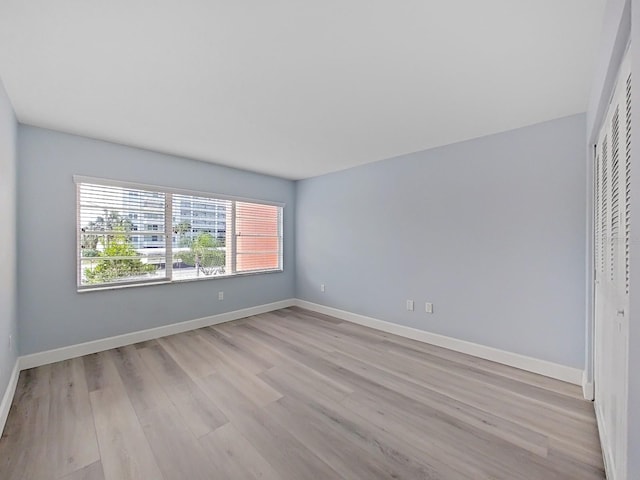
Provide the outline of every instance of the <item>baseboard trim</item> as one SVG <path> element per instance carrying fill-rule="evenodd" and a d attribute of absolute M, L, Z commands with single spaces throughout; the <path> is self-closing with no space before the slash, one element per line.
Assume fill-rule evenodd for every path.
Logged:
<path fill-rule="evenodd" d="M 295 304 L 294 298 L 242 309 L 187 321 L 111 337 L 46 351 L 40 352 L 19 357 L 18 361 L 19 369 L 23 370 L 103 351 L 184 332 L 231 321 L 280 309 L 289 307 Z"/>
<path fill-rule="evenodd" d="M 560 380 L 577 385 L 582 385 L 583 375 L 583 370 L 498 349 L 470 342 L 401 325 L 350 312 L 302 300 L 296 298 L 295 305 L 302 308 L 332 316 L 340 319 L 397 335 L 499 363 Z"/>
<path fill-rule="evenodd" d="M 15 393 L 18 381 L 20 371 L 18 358 L 16 361 L 1 403 L 0 404 L 0 436 L 2 435 L 9 413 Z"/>
<path fill-rule="evenodd" d="M 588 381 L 587 374 L 586 370 L 584 370 L 582 378 L 582 387 L 583 395 L 586 400 L 593 401 L 595 397 L 594 386 L 593 382 Z"/>

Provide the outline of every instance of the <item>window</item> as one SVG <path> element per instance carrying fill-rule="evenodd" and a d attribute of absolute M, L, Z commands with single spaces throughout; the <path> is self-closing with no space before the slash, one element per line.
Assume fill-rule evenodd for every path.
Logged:
<path fill-rule="evenodd" d="M 267 205 L 243 202 L 235 202 L 235 208 L 236 270 L 240 272 L 264 269 L 277 269 L 281 262 L 280 255 L 281 234 L 280 227 L 280 210 Z"/>
<path fill-rule="evenodd" d="M 75 176 L 77 187 L 77 207 L 78 261 L 77 282 L 79 290 L 95 288 L 224 277 L 242 274 L 282 271 L 282 204 L 192 192 L 174 189 Z"/>

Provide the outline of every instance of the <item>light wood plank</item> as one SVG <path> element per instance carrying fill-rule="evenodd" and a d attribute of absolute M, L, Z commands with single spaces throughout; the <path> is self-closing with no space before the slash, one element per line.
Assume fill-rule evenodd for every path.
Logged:
<path fill-rule="evenodd" d="M 180 366 L 183 370 L 193 378 L 207 376 L 213 374 L 216 370 L 215 366 L 218 361 L 214 355 L 201 348 L 196 349 L 194 344 L 187 335 L 173 335 L 173 336 L 161 338 L 158 342 Z"/>
<path fill-rule="evenodd" d="M 164 478 L 158 466 L 139 421 L 123 385 L 119 380 L 118 372 L 109 357 L 104 357 L 103 368 L 103 376 L 107 378 L 108 387 L 96 390 L 90 393 L 91 402 L 100 451 L 105 480 L 121 480 L 160 479 Z"/>
<path fill-rule="evenodd" d="M 280 480 L 282 477 L 254 447 L 232 424 L 230 422 L 199 440 L 209 454 L 220 479 L 241 479 Z"/>
<path fill-rule="evenodd" d="M 98 461 L 82 469 L 72 473 L 59 480 L 104 480 L 104 475 L 101 462 Z"/>
<path fill-rule="evenodd" d="M 107 353 L 111 361 L 118 371 L 119 377 L 126 391 L 130 401 L 139 417 L 144 412 L 148 410 L 160 409 L 169 407 L 171 404 L 170 400 L 163 389 L 160 384 L 140 357 L 136 348 L 132 346 L 128 346 L 108 351 Z"/>
<path fill-rule="evenodd" d="M 159 344 L 148 348 L 144 348 L 137 350 L 140 356 L 153 373 L 170 399 L 177 408 L 184 422 L 197 438 L 201 437 L 215 430 L 229 421 L 224 414 L 202 391 Z"/>
<path fill-rule="evenodd" d="M 82 359 L 78 358 L 51 365 L 51 389 L 49 413 L 49 426 L 47 434 L 53 440 L 48 449 L 50 460 L 51 475 L 55 478 L 61 477 L 92 464 L 100 459 L 89 396 Z"/>
<path fill-rule="evenodd" d="M 51 478 L 50 469 L 50 459 L 48 453 L 48 448 L 51 440 L 48 435 L 48 424 L 50 400 L 49 395 L 40 395 L 24 400 L 20 404 L 14 403 L 11 409 L 5 430 L 0 441 L 0 478 L 8 480 L 20 480 L 25 479 L 43 480 Z"/>
<path fill-rule="evenodd" d="M 226 379 L 218 375 L 212 375 L 199 380 L 199 383 L 224 412 L 238 430 L 271 465 L 278 471 L 282 478 L 301 479 L 340 478 L 334 470 L 298 441 L 287 431 L 283 428 L 263 409 L 259 409 L 230 382 Z"/>
<path fill-rule="evenodd" d="M 146 410 L 140 416 L 141 424 L 164 478 L 168 480 L 209 480 L 215 470 L 215 465 L 211 462 L 209 453 L 205 451 L 195 437 L 184 423 L 174 405 L 162 409 Z"/>
<path fill-rule="evenodd" d="M 209 347 L 220 357 L 225 359 L 229 363 L 240 365 L 247 371 L 252 374 L 257 374 L 273 366 L 273 365 L 258 355 L 253 351 L 242 347 L 233 337 L 229 337 L 225 335 L 216 327 L 211 327 L 198 330 L 199 335 L 209 342 Z"/>

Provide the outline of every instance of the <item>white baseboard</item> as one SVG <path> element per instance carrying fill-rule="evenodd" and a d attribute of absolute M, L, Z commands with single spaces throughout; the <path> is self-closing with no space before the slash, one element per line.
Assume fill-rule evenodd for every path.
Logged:
<path fill-rule="evenodd" d="M 588 381 L 587 374 L 586 369 L 583 373 L 582 382 L 583 397 L 587 400 L 593 401 L 595 397 L 594 386 L 593 382 Z"/>
<path fill-rule="evenodd" d="M 0 436 L 2 435 L 9 413 L 17 386 L 20 371 L 18 359 L 16 361 L 11 375 L 0 406 Z"/>
<path fill-rule="evenodd" d="M 397 335 L 492 361 L 578 385 L 582 385 L 583 375 L 583 370 L 502 350 L 478 344 L 385 321 L 302 300 L 296 299 L 296 306 L 335 317 L 340 319 Z"/>
<path fill-rule="evenodd" d="M 22 356 L 18 358 L 19 369 L 23 370 L 98 352 L 179 333 L 222 323 L 289 307 L 295 304 L 294 298 L 219 314 L 197 319 L 106 338 L 79 344 Z"/>

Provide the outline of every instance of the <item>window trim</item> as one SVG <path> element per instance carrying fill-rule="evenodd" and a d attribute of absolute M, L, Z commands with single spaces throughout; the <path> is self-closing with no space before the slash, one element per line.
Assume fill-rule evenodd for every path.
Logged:
<path fill-rule="evenodd" d="M 172 187 L 133 182 L 104 178 L 79 175 L 73 175 L 73 181 L 76 186 L 76 249 L 77 273 L 76 286 L 78 293 L 164 284 L 180 284 L 195 281 L 210 280 L 284 272 L 284 209 L 287 203 L 267 200 Z M 128 281 L 90 285 L 82 285 L 81 236 L 79 225 L 80 212 L 79 189 L 81 184 L 89 184 L 130 189 L 137 189 L 165 194 L 164 224 L 165 228 L 163 234 L 165 238 L 165 275 L 161 278 L 139 281 Z M 173 262 L 167 262 L 167 259 L 172 259 L 173 211 L 173 195 L 181 195 L 231 201 L 233 202 L 231 224 L 232 236 L 235 240 L 235 221 L 236 202 L 242 202 L 279 207 L 278 214 L 279 244 L 279 269 L 257 270 L 237 272 L 228 275 L 177 279 L 172 279 L 173 267 Z M 237 248 L 236 240 L 229 246 L 234 272 L 237 258 L 235 256 Z M 225 224 L 229 229 L 229 223 Z"/>

